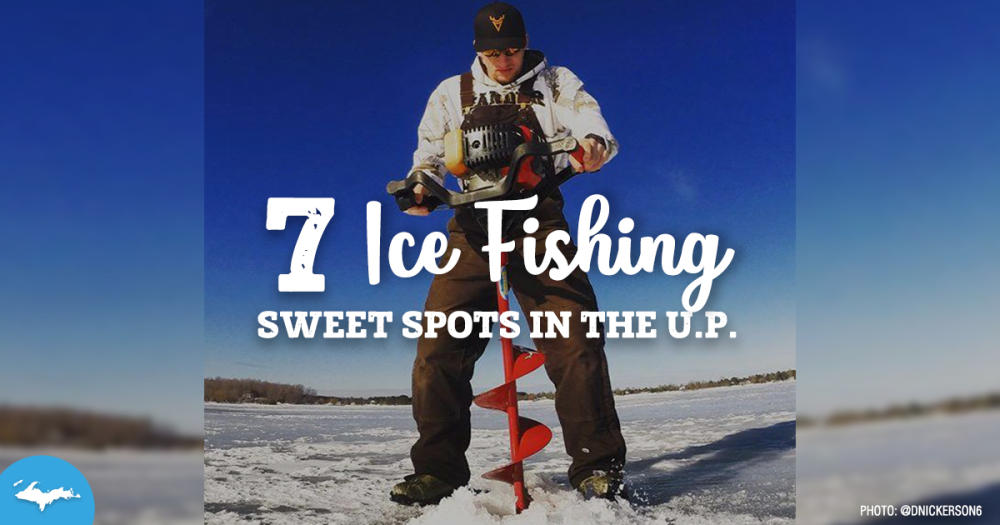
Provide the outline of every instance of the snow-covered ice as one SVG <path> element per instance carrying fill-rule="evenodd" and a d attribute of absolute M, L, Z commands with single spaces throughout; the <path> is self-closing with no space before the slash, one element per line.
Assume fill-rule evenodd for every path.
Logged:
<path fill-rule="evenodd" d="M 983 504 L 983 516 L 979 518 L 962 517 L 953 519 L 958 523 L 1000 523 L 1000 428 L 1000 410 L 955 415 L 943 415 L 830 428 L 824 427 L 802 429 L 798 435 L 798 524 L 860 523 L 860 505 L 892 505 L 925 503 L 958 505 L 967 504 Z"/>
<path fill-rule="evenodd" d="M 795 381 L 779 383 L 617 397 L 616 401 L 628 449 L 627 475 L 635 496 L 630 504 L 583 500 L 569 488 L 565 472 L 569 464 L 552 401 L 521 402 L 522 414 L 548 424 L 554 431 L 553 443 L 526 461 L 526 479 L 534 501 L 527 511 L 516 517 L 510 486 L 481 479 L 478 475 L 506 462 L 508 450 L 505 418 L 495 412 L 473 408 L 473 439 L 467 454 L 474 480 L 437 506 L 420 508 L 399 506 L 388 501 L 388 490 L 412 469 L 407 452 L 417 436 L 409 406 L 267 406 L 210 404 L 206 405 L 205 520 L 209 523 L 424 523 L 433 525 L 467 523 L 666 523 L 689 524 L 792 523 L 795 515 Z"/>
<path fill-rule="evenodd" d="M 47 447 L 28 448 L 18 447 L 0 447 L 0 470 L 25 457 L 42 454 L 55 456 L 70 462 L 86 477 L 93 493 L 95 502 L 95 525 L 177 525 L 203 522 L 202 506 L 203 482 L 202 454 L 200 450 L 186 451 L 153 451 L 119 450 L 95 451 Z"/>

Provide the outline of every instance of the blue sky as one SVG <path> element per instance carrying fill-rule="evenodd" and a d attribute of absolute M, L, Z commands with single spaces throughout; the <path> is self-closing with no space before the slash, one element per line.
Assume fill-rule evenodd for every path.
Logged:
<path fill-rule="evenodd" d="M 997 167 L 1000 163 L 1000 76 L 995 58 L 1000 54 L 1000 35 L 982 19 L 996 16 L 996 5 L 988 2 L 922 3 L 920 9 L 900 9 L 890 3 L 844 3 L 834 4 L 805 3 L 798 7 L 797 183 L 798 187 L 798 408 L 805 413 L 970 394 L 997 389 L 997 340 L 990 330 L 1000 309 L 996 263 L 1000 250 Z"/>
<path fill-rule="evenodd" d="M 0 402 L 40 405 L 64 405 L 147 416 L 188 432 L 200 432 L 203 353 L 202 49 L 203 39 L 200 2 L 129 5 L 95 2 L 84 4 L 6 5 L 0 21 L 0 61 L 5 65 L 0 85 L 6 100 L 0 127 L 0 156 L 3 160 L 0 233 L 4 246 L 0 260 L 0 286 L 5 307 L 1 322 L 3 364 L 0 368 Z"/>
<path fill-rule="evenodd" d="M 400 280 L 383 268 L 383 283 L 368 286 L 365 267 L 364 205 L 373 199 L 383 203 L 383 235 L 406 229 L 419 237 L 444 227 L 446 212 L 419 219 L 399 214 L 384 193 L 385 182 L 406 174 L 415 142 L 415 130 L 430 91 L 445 77 L 464 71 L 472 61 L 471 22 L 476 7 L 468 3 L 394 5 L 392 10 L 368 4 L 211 2 L 206 21 L 206 147 L 205 214 L 206 374 L 304 383 L 326 393 L 408 392 L 414 342 L 394 336 L 387 341 L 263 341 L 256 339 L 256 313 L 266 309 L 371 309 L 403 311 L 421 308 L 431 276 Z M 583 2 L 569 12 L 553 4 L 522 6 L 533 47 L 544 51 L 552 63 L 570 67 L 598 100 L 622 147 L 620 156 L 598 174 L 577 178 L 566 190 L 568 220 L 574 225 L 581 201 L 592 192 L 608 196 L 613 218 L 634 217 L 638 234 L 713 232 L 738 253 L 733 265 L 714 287 L 709 309 L 726 311 L 739 339 L 714 342 L 659 340 L 607 345 L 613 379 L 618 386 L 650 385 L 794 368 L 794 13 L 791 2 L 718 5 L 649 3 L 638 9 L 608 9 L 604 2 Z M 327 274 L 327 293 L 278 294 L 276 275 L 286 270 L 301 218 L 282 233 L 263 229 L 266 198 L 334 196 L 337 210 L 316 256 L 316 271 Z M 607 277 L 591 272 L 602 310 L 677 310 L 686 279 L 656 275 Z M 486 353 L 474 382 L 483 386 L 496 382 L 500 369 L 497 353 Z M 524 381 L 525 388 L 551 389 L 542 374 Z"/>

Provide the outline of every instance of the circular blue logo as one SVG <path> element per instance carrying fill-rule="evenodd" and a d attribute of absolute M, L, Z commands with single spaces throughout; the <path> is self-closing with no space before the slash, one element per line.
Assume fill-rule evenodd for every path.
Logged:
<path fill-rule="evenodd" d="M 92 525 L 95 514 L 95 504 L 91 488 L 82 473 L 70 463 L 56 457 L 40 455 L 22 459 L 9 466 L 0 476 L 0 515 L 5 523 L 30 524 Z"/>

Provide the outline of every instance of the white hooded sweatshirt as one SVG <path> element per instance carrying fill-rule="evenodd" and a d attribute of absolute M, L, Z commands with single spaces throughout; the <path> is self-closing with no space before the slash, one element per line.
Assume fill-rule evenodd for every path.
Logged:
<path fill-rule="evenodd" d="M 550 67 L 542 54 L 529 49 L 525 58 L 526 65 L 538 60 L 534 67 L 509 84 L 501 84 L 488 77 L 477 57 L 472 64 L 473 90 L 477 97 L 483 93 L 496 92 L 501 96 L 518 91 L 522 83 L 533 80 L 532 89 L 541 93 L 543 105 L 531 104 L 537 119 L 548 140 L 557 140 L 570 135 L 580 139 L 592 134 L 604 140 L 610 159 L 616 155 L 619 148 L 602 115 L 597 101 L 583 89 L 583 82 L 566 67 Z M 441 82 L 431 94 L 418 129 L 418 144 L 413 156 L 413 170 L 423 170 L 442 182 L 446 171 L 444 164 L 444 137 L 447 132 L 460 127 L 463 120 L 460 91 L 460 74 Z M 555 169 L 560 170 L 569 165 L 568 155 L 562 154 L 555 158 Z"/>

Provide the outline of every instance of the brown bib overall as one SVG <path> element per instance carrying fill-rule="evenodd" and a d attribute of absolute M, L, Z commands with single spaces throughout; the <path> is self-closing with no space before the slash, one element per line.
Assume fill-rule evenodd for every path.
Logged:
<path fill-rule="evenodd" d="M 536 340 L 536 348 L 546 355 L 545 370 L 556 389 L 555 407 L 561 426 L 567 452 L 573 459 L 567 476 L 574 487 L 596 470 L 614 471 L 623 469 L 626 450 L 614 404 L 602 339 L 586 339 L 586 325 L 580 321 L 580 312 L 597 310 L 596 299 L 587 275 L 579 269 L 564 280 L 557 282 L 544 273 L 535 277 L 526 271 L 518 249 L 510 255 L 508 270 L 511 287 L 524 314 L 534 311 L 572 311 L 569 338 Z M 456 486 L 467 484 L 471 476 L 465 454 L 470 442 L 470 406 L 474 395 L 470 384 L 475 364 L 490 340 L 478 338 L 476 329 L 469 338 L 453 339 L 446 331 L 438 330 L 436 338 L 420 337 L 412 375 L 413 412 L 420 436 L 410 451 L 416 474 L 430 474 Z M 470 210 L 458 210 L 448 224 L 449 240 L 448 253 L 457 248 L 460 252 L 459 263 L 449 272 L 434 277 L 425 304 L 425 311 L 451 312 L 458 311 L 495 311 L 497 307 L 495 284 L 490 281 L 486 254 L 481 251 L 487 237 Z M 532 91 L 533 79 L 524 83 L 515 96 L 494 93 L 474 94 L 471 73 L 465 73 L 460 80 L 463 115 L 462 129 L 493 123 L 524 124 L 541 137 L 542 133 L 532 106 L 547 103 L 538 92 Z M 533 235 L 543 247 L 546 236 L 554 230 L 569 230 L 562 212 L 563 198 L 557 191 L 538 205 L 530 215 L 538 218 L 541 227 Z M 520 247 L 524 232 L 517 226 L 506 236 Z M 572 244 L 561 249 L 571 259 L 577 248 Z"/>

